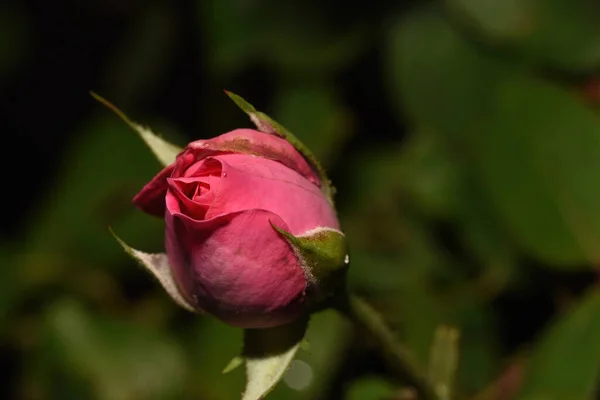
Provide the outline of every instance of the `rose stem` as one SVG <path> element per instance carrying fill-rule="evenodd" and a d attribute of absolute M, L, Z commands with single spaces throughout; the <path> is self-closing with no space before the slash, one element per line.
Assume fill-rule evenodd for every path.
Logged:
<path fill-rule="evenodd" d="M 356 295 L 343 294 L 338 299 L 335 306 L 341 313 L 345 315 L 362 329 L 370 334 L 382 351 L 385 360 L 389 368 L 407 381 L 418 393 L 419 400 L 437 400 L 435 393 L 425 374 L 420 369 L 414 359 L 409 350 L 402 345 L 396 338 L 390 328 L 379 313 L 365 301 Z"/>

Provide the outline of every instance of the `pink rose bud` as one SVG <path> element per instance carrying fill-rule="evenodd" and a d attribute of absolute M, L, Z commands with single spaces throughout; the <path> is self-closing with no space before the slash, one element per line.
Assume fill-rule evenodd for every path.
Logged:
<path fill-rule="evenodd" d="M 192 142 L 177 156 L 176 161 L 158 174 L 133 200 L 134 204 L 147 213 L 166 218 L 166 251 L 176 284 L 184 299 L 196 309 L 207 312 L 232 325 L 245 328 L 266 328 L 290 322 L 306 312 L 311 304 L 330 294 L 348 264 L 345 240 L 341 232 L 334 208 L 320 188 L 320 180 L 308 163 L 289 142 L 277 136 L 248 129 L 239 129 L 211 139 Z"/>

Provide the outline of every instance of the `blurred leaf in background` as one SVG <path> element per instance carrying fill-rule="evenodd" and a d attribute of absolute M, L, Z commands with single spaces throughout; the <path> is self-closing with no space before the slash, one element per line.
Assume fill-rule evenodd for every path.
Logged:
<path fill-rule="evenodd" d="M 513 0 L 502 2 L 470 0 L 445 0 L 447 7 L 467 24 L 480 31 L 486 39 L 497 44 L 509 45 L 519 51 L 524 58 L 537 59 L 537 62 L 578 72 L 596 68 L 600 63 L 600 9 L 599 3 L 584 1 L 550 0 L 546 1 L 526 0 L 521 1 Z"/>
<path fill-rule="evenodd" d="M 596 390 L 598 375 L 600 371 L 600 347 L 597 339 L 600 328 L 600 296 L 597 289 L 593 289 L 586 295 L 576 307 L 558 321 L 540 341 L 534 351 L 521 393 L 517 399 L 536 399 L 591 398 Z"/>
<path fill-rule="evenodd" d="M 186 373 L 182 349 L 174 342 L 152 330 L 121 322 L 89 317 L 82 307 L 73 302 L 57 302 L 48 312 L 48 337 L 47 348 L 43 350 L 49 353 L 45 358 L 51 362 L 50 367 L 59 379 L 46 382 L 54 393 L 53 398 L 70 398 L 85 395 L 77 392 L 69 394 L 69 387 L 64 385 L 64 380 L 83 380 L 90 390 L 93 397 L 99 399 L 160 399 L 181 398 Z M 82 388 L 76 384 L 74 390 Z"/>

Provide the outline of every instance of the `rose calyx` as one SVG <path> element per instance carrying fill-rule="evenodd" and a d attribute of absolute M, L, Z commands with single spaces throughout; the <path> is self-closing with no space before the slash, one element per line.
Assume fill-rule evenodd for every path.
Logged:
<path fill-rule="evenodd" d="M 271 222 L 272 226 L 285 238 L 293 250 L 305 272 L 306 278 L 314 292 L 312 301 L 320 301 L 332 295 L 340 287 L 349 266 L 350 261 L 346 239 L 344 234 L 336 229 L 328 228 L 316 228 L 301 235 L 295 236 Z"/>

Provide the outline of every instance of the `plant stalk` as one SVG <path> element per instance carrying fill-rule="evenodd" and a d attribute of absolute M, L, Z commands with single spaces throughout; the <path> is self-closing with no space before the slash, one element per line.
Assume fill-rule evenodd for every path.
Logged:
<path fill-rule="evenodd" d="M 380 348 L 385 361 L 391 370 L 416 390 L 419 400 L 439 400 L 433 388 L 426 375 L 421 369 L 408 349 L 399 342 L 390 328 L 379 313 L 365 301 L 356 295 L 350 294 L 343 294 L 338 300 L 335 307 L 374 339 Z"/>

